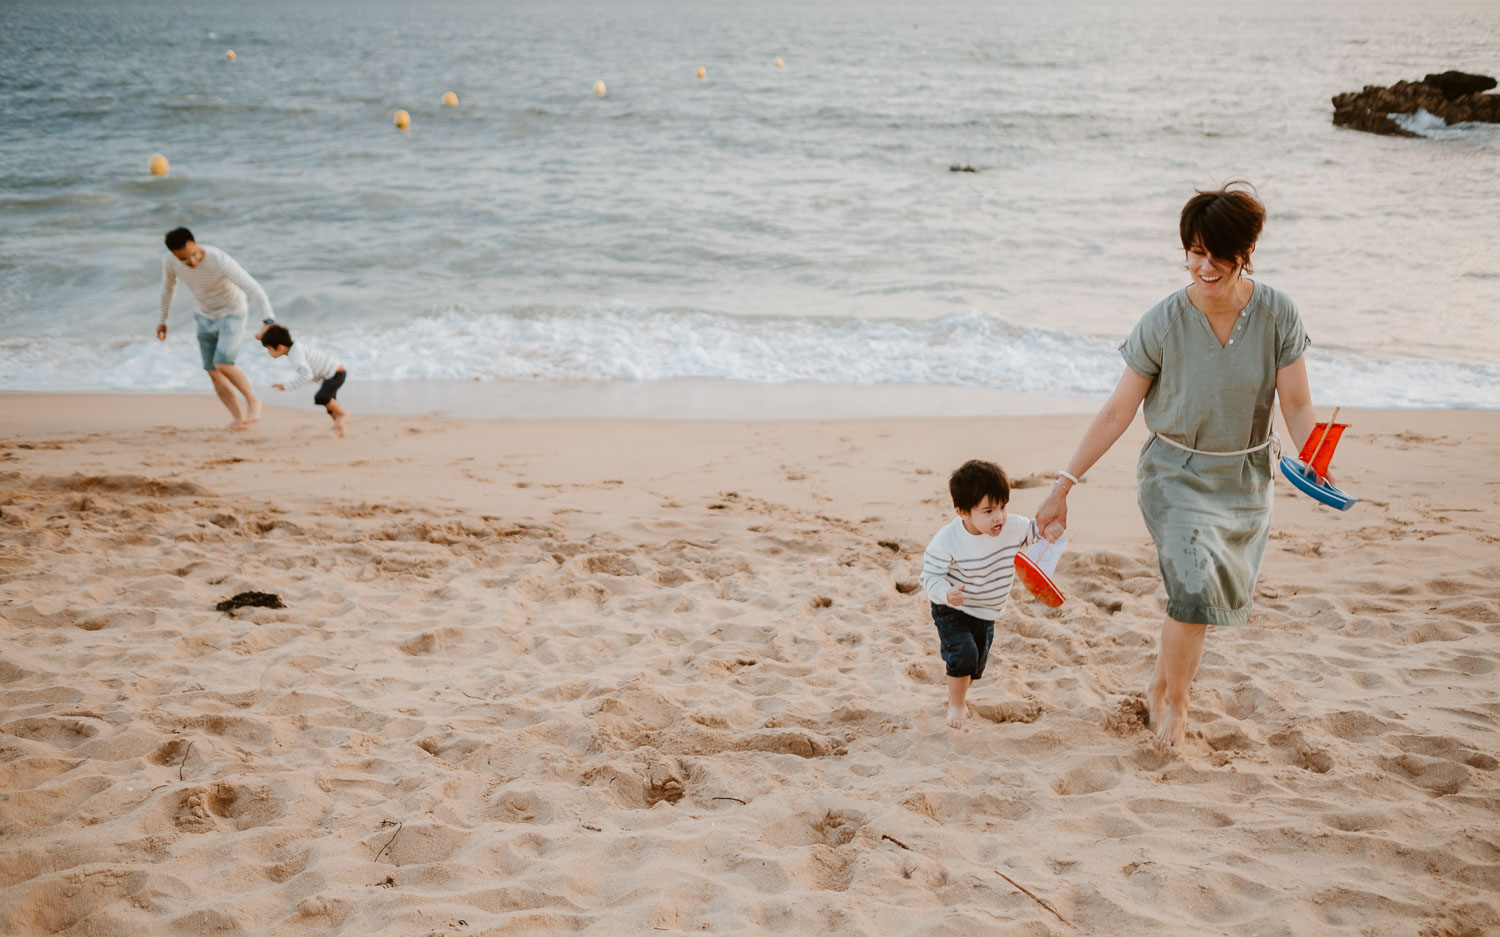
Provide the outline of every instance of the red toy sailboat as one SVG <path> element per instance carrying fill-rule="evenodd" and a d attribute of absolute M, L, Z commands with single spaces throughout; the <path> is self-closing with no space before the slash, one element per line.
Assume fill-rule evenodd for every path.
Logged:
<path fill-rule="evenodd" d="M 1032 546 L 1033 557 L 1025 551 L 1017 550 L 1014 560 L 1015 576 L 1030 593 L 1046 605 L 1053 608 L 1060 607 L 1064 602 L 1064 597 L 1050 577 L 1067 543 L 1067 538 L 1063 537 L 1053 543 L 1043 540 Z"/>
<path fill-rule="evenodd" d="M 1294 487 L 1324 504 L 1347 512 L 1358 499 L 1334 486 L 1327 478 L 1330 463 L 1346 425 L 1336 422 L 1340 407 L 1336 408 L 1328 423 L 1316 423 L 1298 458 L 1283 456 L 1281 463 L 1282 473 Z"/>

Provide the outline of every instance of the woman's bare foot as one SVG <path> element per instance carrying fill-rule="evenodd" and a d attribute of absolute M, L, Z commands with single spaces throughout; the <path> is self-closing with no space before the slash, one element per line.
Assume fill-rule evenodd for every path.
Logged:
<path fill-rule="evenodd" d="M 224 428 L 232 431 L 244 431 L 248 429 L 249 425 L 246 421 L 240 420 L 235 420 L 228 424 L 226 424 Z"/>
<path fill-rule="evenodd" d="M 1159 720 L 1153 715 L 1152 722 L 1155 729 L 1154 743 L 1158 749 L 1165 751 L 1181 745 L 1185 740 L 1187 718 L 1185 709 L 1166 701 L 1160 709 L 1161 716 Z"/>
<path fill-rule="evenodd" d="M 966 704 L 953 705 L 951 704 L 947 706 L 946 720 L 949 727 L 956 729 L 963 729 L 968 713 L 968 708 Z"/>
<path fill-rule="evenodd" d="M 260 399 L 257 398 L 249 402 L 249 414 L 245 423 L 253 423 L 258 421 L 262 418 L 263 405 Z"/>
<path fill-rule="evenodd" d="M 346 433 L 347 413 L 334 419 L 334 424 L 333 435 L 340 438 L 344 437 Z"/>
<path fill-rule="evenodd" d="M 1147 706 L 1148 714 L 1147 724 L 1153 731 L 1159 727 L 1162 711 L 1164 707 L 1164 687 L 1160 693 L 1153 691 L 1154 681 L 1149 681 L 1143 692 L 1144 699 Z"/>

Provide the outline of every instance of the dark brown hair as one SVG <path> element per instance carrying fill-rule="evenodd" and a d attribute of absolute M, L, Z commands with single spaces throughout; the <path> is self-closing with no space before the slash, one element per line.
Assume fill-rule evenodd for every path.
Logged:
<path fill-rule="evenodd" d="M 1215 259 L 1233 262 L 1248 273 L 1253 271 L 1250 258 L 1265 221 L 1265 207 L 1255 195 L 1253 184 L 1237 180 L 1226 184 L 1221 190 L 1199 191 L 1184 206 L 1180 214 L 1179 230 L 1182 246 L 1185 251 L 1191 250 L 1195 244 L 1200 245 Z M 1249 191 L 1238 190 L 1234 186 L 1245 186 Z"/>
<path fill-rule="evenodd" d="M 261 336 L 261 342 L 266 348 L 271 348 L 284 346 L 289 348 L 294 344 L 288 329 L 280 325 L 273 324 L 268 327 Z"/>
<path fill-rule="evenodd" d="M 1001 507 L 1008 503 L 1010 491 L 1009 481 L 1003 470 L 996 464 L 981 460 L 970 460 L 952 473 L 949 484 L 954 506 L 957 510 L 967 513 L 977 508 L 988 497 Z"/>
<path fill-rule="evenodd" d="M 178 227 L 168 232 L 165 236 L 164 240 L 167 247 L 171 251 L 181 250 L 187 243 L 195 240 L 192 233 L 187 227 Z"/>

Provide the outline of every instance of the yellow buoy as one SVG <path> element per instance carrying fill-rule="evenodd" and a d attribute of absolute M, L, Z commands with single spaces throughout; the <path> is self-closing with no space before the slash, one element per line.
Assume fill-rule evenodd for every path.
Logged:
<path fill-rule="evenodd" d="M 775 59 L 774 64 L 776 68 L 783 68 L 783 60 L 779 57 Z"/>
<path fill-rule="evenodd" d="M 152 175 L 163 176 L 168 175 L 169 169 L 169 164 L 167 158 L 161 154 L 155 154 L 150 157 L 148 165 L 149 170 Z"/>
<path fill-rule="evenodd" d="M 236 56 L 235 52 L 231 49 L 226 51 L 226 58 L 231 61 L 235 60 Z"/>
<path fill-rule="evenodd" d="M 696 74 L 699 79 L 703 79 L 706 78 L 706 69 L 701 66 L 697 68 Z"/>
<path fill-rule="evenodd" d="M 456 107 L 458 104 L 458 97 L 453 91 L 446 91 L 442 97 L 442 102 L 445 107 Z"/>
<path fill-rule="evenodd" d="M 410 123 L 410 115 L 405 109 L 400 109 L 395 112 L 394 119 L 394 124 L 397 129 L 405 131 L 409 129 Z"/>
<path fill-rule="evenodd" d="M 593 89 L 595 94 L 602 97 L 606 95 L 607 90 L 605 82 L 600 80 L 595 83 Z"/>

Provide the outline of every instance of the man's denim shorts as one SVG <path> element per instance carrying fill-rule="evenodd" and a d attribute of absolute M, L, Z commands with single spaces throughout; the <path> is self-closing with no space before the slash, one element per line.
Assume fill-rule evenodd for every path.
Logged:
<path fill-rule="evenodd" d="M 197 324 L 197 336 L 204 369 L 212 372 L 218 365 L 233 365 L 245 333 L 247 313 L 241 310 L 216 320 L 209 319 L 198 313 L 194 313 Z"/>

